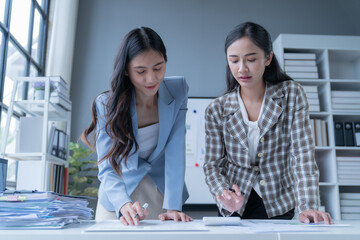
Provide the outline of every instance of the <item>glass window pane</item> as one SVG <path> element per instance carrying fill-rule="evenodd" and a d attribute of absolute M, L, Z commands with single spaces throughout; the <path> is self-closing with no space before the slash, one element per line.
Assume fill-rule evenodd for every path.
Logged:
<path fill-rule="evenodd" d="M 11 93 L 13 88 L 13 81 L 15 77 L 24 76 L 25 72 L 26 63 L 26 59 L 10 41 L 8 50 L 6 68 L 6 72 L 4 88 L 3 103 L 9 106 L 11 97 Z M 18 92 L 16 99 L 21 99 L 22 97 L 22 85 L 19 85 L 18 87 L 17 94 Z"/>
<path fill-rule="evenodd" d="M 12 7 L 10 25 L 10 31 L 20 44 L 26 49 L 27 49 L 28 37 L 29 30 L 30 8 L 31 0 L 13 0 L 12 3 Z"/>
<path fill-rule="evenodd" d="M 16 141 L 17 130 L 19 126 L 19 121 L 16 117 L 12 117 L 8 134 L 6 152 L 9 153 L 15 153 Z M 13 183 L 16 179 L 16 175 L 17 161 L 12 160 L 8 159 L 7 181 L 12 181 Z M 5 127 L 6 124 L 7 114 L 5 111 L 2 111 L 1 118 L 2 118 L 1 122 L 0 139 L 0 143 L 2 144 Z"/>
<path fill-rule="evenodd" d="M 39 45 L 40 37 L 39 33 L 41 32 L 40 30 L 42 27 L 43 22 L 40 14 L 37 9 L 35 9 L 34 20 L 34 24 L 32 42 L 32 49 L 31 54 L 33 59 L 35 59 L 39 64 L 40 62 L 40 48 L 38 47 Z"/>
<path fill-rule="evenodd" d="M 0 21 L 4 23 L 5 6 L 5 1 L 7 0 L 0 0 Z"/>

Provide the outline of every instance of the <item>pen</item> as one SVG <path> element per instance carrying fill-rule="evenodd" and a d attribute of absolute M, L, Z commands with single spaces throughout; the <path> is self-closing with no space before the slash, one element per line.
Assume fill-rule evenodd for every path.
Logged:
<path fill-rule="evenodd" d="M 235 193 L 236 191 L 232 188 L 228 188 L 228 190 Z M 245 195 L 245 193 L 243 192 L 240 193 L 243 195 Z"/>
<path fill-rule="evenodd" d="M 142 206 L 142 210 L 148 209 L 146 208 L 150 205 L 147 203 L 146 203 Z M 138 213 L 137 212 L 134 218 L 136 219 L 138 217 Z"/>

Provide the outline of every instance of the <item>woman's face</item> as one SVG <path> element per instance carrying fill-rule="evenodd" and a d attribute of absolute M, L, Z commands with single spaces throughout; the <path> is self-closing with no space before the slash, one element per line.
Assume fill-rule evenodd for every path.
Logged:
<path fill-rule="evenodd" d="M 253 43 L 248 37 L 242 37 L 234 42 L 228 47 L 227 52 L 227 61 L 232 74 L 237 81 L 241 87 L 248 88 L 257 87 L 263 85 L 263 76 L 265 69 L 265 67 L 269 65 L 272 59 L 273 53 L 271 52 L 270 56 L 266 57 L 264 51 Z"/>
<path fill-rule="evenodd" d="M 129 77 L 131 81 L 135 88 L 136 93 L 140 95 L 145 97 L 149 97 L 153 96 L 157 93 L 159 86 L 163 79 L 165 74 L 166 68 L 166 63 L 164 57 L 159 53 L 153 50 L 148 50 L 142 53 L 141 53 L 133 58 L 128 65 L 128 69 L 126 73 Z"/>

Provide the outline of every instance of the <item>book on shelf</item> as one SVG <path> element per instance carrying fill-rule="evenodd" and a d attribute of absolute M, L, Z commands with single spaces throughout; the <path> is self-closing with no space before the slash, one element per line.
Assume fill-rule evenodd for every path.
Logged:
<path fill-rule="evenodd" d="M 331 92 L 331 96 L 332 98 L 336 97 L 349 98 L 359 99 L 360 93 L 360 91 L 344 91 L 332 90 Z M 359 103 L 358 101 L 357 103 Z"/>
<path fill-rule="evenodd" d="M 333 105 L 334 104 L 359 104 L 360 102 L 360 97 L 357 98 L 353 97 L 332 97 L 331 101 Z"/>
<path fill-rule="evenodd" d="M 316 93 L 317 95 L 315 96 L 318 96 L 318 88 L 316 85 L 302 85 L 302 87 L 304 90 L 306 94 L 311 93 Z"/>
<path fill-rule="evenodd" d="M 360 214 L 358 213 L 343 213 L 345 214 L 341 214 L 342 221 L 343 220 L 360 220 Z"/>
<path fill-rule="evenodd" d="M 316 61 L 314 60 L 308 60 L 304 59 L 306 60 L 289 59 L 285 59 L 284 61 L 284 65 L 287 66 L 316 66 Z"/>
<path fill-rule="evenodd" d="M 360 200 L 352 200 L 342 199 L 341 201 L 340 199 L 340 204 L 343 206 L 356 206 L 360 207 Z"/>
<path fill-rule="evenodd" d="M 360 200 L 360 193 L 340 193 L 340 199 L 345 200 Z"/>
<path fill-rule="evenodd" d="M 341 212 L 344 213 L 360 213 L 360 207 L 356 206 L 341 206 Z"/>
<path fill-rule="evenodd" d="M 337 155 L 336 160 L 339 162 L 360 162 L 360 156 L 338 156 Z"/>
<path fill-rule="evenodd" d="M 327 124 L 325 120 L 319 119 L 310 119 L 311 126 L 313 138 L 314 138 L 315 146 L 327 146 L 329 145 L 328 140 L 328 135 Z"/>
<path fill-rule="evenodd" d="M 286 74 L 287 74 L 294 79 L 318 79 L 319 77 L 318 73 L 316 72 L 286 72 Z"/>
<path fill-rule="evenodd" d="M 316 58 L 316 54 L 314 53 L 284 53 L 284 59 L 302 60 L 315 60 Z"/>
<path fill-rule="evenodd" d="M 320 112 L 320 105 L 316 104 L 318 105 L 314 104 L 310 104 L 309 107 L 309 111 L 312 112 Z"/>
<path fill-rule="evenodd" d="M 66 110 L 69 111 L 72 109 L 71 102 L 69 99 L 66 99 L 60 96 L 50 96 L 50 100 L 51 102 L 59 105 Z"/>
<path fill-rule="evenodd" d="M 285 66 L 284 70 L 288 73 L 291 72 L 315 72 L 317 73 L 318 71 L 317 66 Z"/>

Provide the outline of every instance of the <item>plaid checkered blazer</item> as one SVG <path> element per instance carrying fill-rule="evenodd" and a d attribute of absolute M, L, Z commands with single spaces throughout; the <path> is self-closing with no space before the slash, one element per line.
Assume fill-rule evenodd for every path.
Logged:
<path fill-rule="evenodd" d="M 231 215 L 215 197 L 234 184 L 238 185 L 241 191 L 245 193 L 245 203 L 238 212 L 241 216 L 246 204 L 255 181 L 259 181 L 259 186 L 268 217 L 281 215 L 296 207 L 299 213 L 311 209 L 317 210 L 319 206 L 319 189 L 318 185 L 319 173 L 314 157 L 314 145 L 311 131 L 307 100 L 304 90 L 297 82 L 290 80 L 273 85 L 267 85 L 263 111 L 259 119 L 260 135 L 256 156 L 256 163 L 252 164 L 249 157 L 249 147 L 247 137 L 248 128 L 243 119 L 237 97 L 237 91 L 230 92 L 216 99 L 207 107 L 205 116 L 206 132 L 206 149 L 205 162 L 203 168 L 206 176 L 205 180 L 218 205 L 221 214 L 225 216 Z"/>

